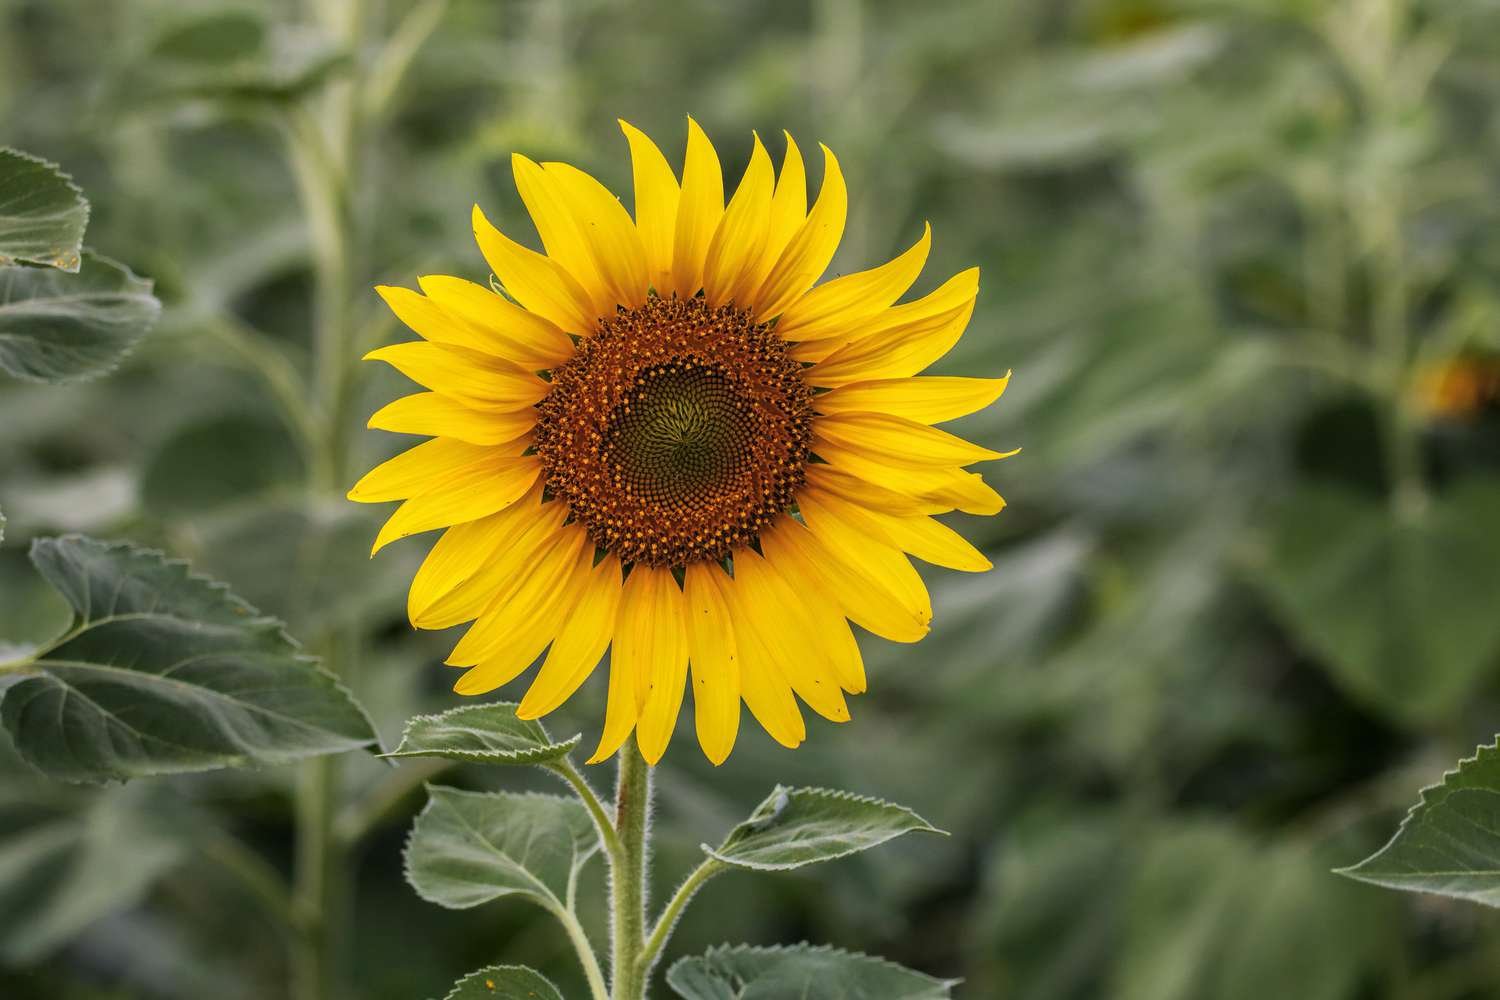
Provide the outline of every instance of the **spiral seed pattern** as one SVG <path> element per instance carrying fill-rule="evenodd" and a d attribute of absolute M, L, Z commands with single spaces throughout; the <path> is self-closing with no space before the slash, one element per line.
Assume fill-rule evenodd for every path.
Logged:
<path fill-rule="evenodd" d="M 720 560 L 754 539 L 759 530 L 790 506 L 802 483 L 811 440 L 812 392 L 801 376 L 801 365 L 787 355 L 784 342 L 765 325 L 753 323 L 748 311 L 726 306 L 711 309 L 702 299 L 651 298 L 638 309 L 620 311 L 580 345 L 576 355 L 552 373 L 552 390 L 540 403 L 535 441 L 551 495 L 563 500 L 597 545 L 625 561 L 665 567 Z"/>

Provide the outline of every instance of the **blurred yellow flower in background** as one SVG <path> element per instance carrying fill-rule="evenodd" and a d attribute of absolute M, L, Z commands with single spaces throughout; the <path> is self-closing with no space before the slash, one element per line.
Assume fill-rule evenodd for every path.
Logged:
<path fill-rule="evenodd" d="M 1500 403 L 1500 357 L 1477 355 L 1462 356 L 1418 369 L 1414 375 L 1412 392 L 1416 406 L 1423 415 L 1434 420 L 1463 421 L 1473 420 L 1488 406 Z"/>
<path fill-rule="evenodd" d="M 433 438 L 370 471 L 348 495 L 360 502 L 404 501 L 380 532 L 374 548 L 419 532 L 447 528 L 415 576 L 408 599 L 411 622 L 429 630 L 474 622 L 446 662 L 466 669 L 454 690 L 480 695 L 514 679 L 546 652 L 518 713 L 531 719 L 553 711 L 575 692 L 612 646 L 606 719 L 594 762 L 611 756 L 632 732 L 652 764 L 665 752 L 691 675 L 698 740 L 714 764 L 726 759 L 737 736 L 741 698 L 774 740 L 795 748 L 807 734 L 797 699 L 834 722 L 850 719 L 844 695 L 865 690 L 865 669 L 849 621 L 894 642 L 915 642 L 929 631 L 931 601 L 908 556 L 966 572 L 989 569 L 987 558 L 932 515 L 956 510 L 989 516 L 1004 507 L 1001 497 L 966 465 L 1004 457 L 932 426 L 986 407 L 1002 394 L 1007 378 L 918 377 L 957 343 L 973 311 L 979 271 L 965 270 L 922 298 L 896 305 L 926 263 L 931 232 L 889 263 L 818 284 L 842 237 L 848 198 L 837 160 L 824 146 L 824 183 L 809 210 L 802 155 L 789 135 L 780 174 L 757 136 L 745 175 L 726 203 L 718 154 L 692 120 L 681 179 L 649 137 L 622 121 L 633 159 L 635 218 L 594 178 L 569 165 L 513 157 L 515 182 L 546 249 L 538 254 L 500 233 L 475 206 L 475 237 L 504 294 L 454 276 L 423 276 L 420 291 L 381 286 L 386 303 L 421 339 L 371 352 L 430 390 L 394 401 L 371 417 L 370 427 Z"/>

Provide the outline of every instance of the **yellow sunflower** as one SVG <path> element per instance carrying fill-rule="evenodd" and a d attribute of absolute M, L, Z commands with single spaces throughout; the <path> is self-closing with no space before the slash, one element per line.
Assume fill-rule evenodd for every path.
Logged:
<path fill-rule="evenodd" d="M 377 289 L 398 317 L 422 338 L 371 352 L 429 390 L 394 401 L 371 417 L 370 428 L 432 437 L 368 473 L 348 495 L 360 502 L 404 501 L 379 533 L 374 548 L 416 533 L 446 528 L 412 581 L 408 615 L 419 629 L 473 623 L 446 662 L 466 669 L 454 690 L 475 696 L 510 682 L 546 654 L 519 707 L 524 719 L 549 714 L 573 694 L 611 649 L 606 717 L 594 762 L 610 757 L 633 731 L 645 758 L 655 764 L 669 743 L 690 676 L 698 738 L 710 761 L 723 762 L 737 737 L 741 699 L 774 740 L 795 748 L 807 734 L 798 699 L 827 720 L 848 721 L 846 697 L 867 687 L 861 654 L 848 622 L 889 640 L 914 643 L 929 631 L 931 601 L 908 556 L 966 572 L 989 569 L 986 557 L 931 515 L 957 510 L 989 516 L 1004 507 L 1001 497 L 966 465 L 1003 456 L 931 426 L 986 407 L 1003 393 L 1006 378 L 916 377 L 955 345 L 973 313 L 978 269 L 963 271 L 926 296 L 896 305 L 925 265 L 931 231 L 889 263 L 819 284 L 843 232 L 848 198 L 838 162 L 825 146 L 822 188 L 809 211 L 803 159 L 789 135 L 779 176 L 758 137 L 742 181 L 726 203 L 720 162 L 706 134 L 691 119 L 681 180 L 649 137 L 622 121 L 633 159 L 635 218 L 597 180 L 570 165 L 513 157 L 514 179 L 547 252 L 537 253 L 503 235 L 475 207 L 474 234 L 495 278 L 488 286 L 445 275 L 419 278 L 421 293 L 393 286 Z"/>

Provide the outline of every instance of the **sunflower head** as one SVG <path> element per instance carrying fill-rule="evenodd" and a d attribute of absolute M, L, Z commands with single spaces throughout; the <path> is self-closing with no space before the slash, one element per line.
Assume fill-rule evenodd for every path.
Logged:
<path fill-rule="evenodd" d="M 933 516 L 955 510 L 994 515 L 1004 502 L 968 464 L 1004 457 L 934 427 L 997 400 L 1007 379 L 919 376 L 958 341 L 970 317 L 978 287 L 977 270 L 964 271 L 924 297 L 897 304 L 926 263 L 930 231 L 892 262 L 820 283 L 842 235 L 848 198 L 836 158 L 824 146 L 822 187 L 809 209 L 803 160 L 789 134 L 779 174 L 757 136 L 744 177 L 726 202 L 719 160 L 692 119 L 680 178 L 648 137 L 622 121 L 633 158 L 634 216 L 594 178 L 568 165 L 513 158 L 514 178 L 546 251 L 540 254 L 501 234 L 475 206 L 475 237 L 494 275 L 493 287 L 443 275 L 419 278 L 420 290 L 378 288 L 397 316 L 422 338 L 371 352 L 427 389 L 378 410 L 369 426 L 431 438 L 372 470 L 349 493 L 358 502 L 403 501 L 380 532 L 374 549 L 409 534 L 444 529 L 411 584 L 408 613 L 417 628 L 472 624 L 447 661 L 465 670 L 454 688 L 465 695 L 493 691 L 543 659 L 518 711 L 532 719 L 560 706 L 610 653 L 607 709 L 596 761 L 611 756 L 632 732 L 652 764 L 665 752 L 689 683 L 700 744 L 714 764 L 727 758 L 739 728 L 741 701 L 775 740 L 796 747 L 807 735 L 798 699 L 826 719 L 848 721 L 847 695 L 865 690 L 865 674 L 850 622 L 894 642 L 916 642 L 930 629 L 931 601 L 908 556 L 968 572 L 990 568 L 985 557 Z"/>

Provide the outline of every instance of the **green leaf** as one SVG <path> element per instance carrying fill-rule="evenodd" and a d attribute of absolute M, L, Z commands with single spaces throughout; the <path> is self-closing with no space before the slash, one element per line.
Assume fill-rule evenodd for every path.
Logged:
<path fill-rule="evenodd" d="M 585 807 L 574 799 L 538 793 L 482 793 L 429 786 L 429 803 L 416 820 L 405 851 L 406 879 L 424 900 L 452 909 L 467 909 L 510 895 L 519 895 L 554 911 L 560 908 L 581 868 L 599 848 L 598 834 Z"/>
<path fill-rule="evenodd" d="M 196 544 L 193 562 L 204 572 L 234 582 L 237 593 L 264 612 L 287 622 L 292 634 L 308 634 L 343 626 L 360 626 L 374 617 L 400 613 L 404 607 L 411 568 L 378 565 L 368 558 L 369 539 L 380 523 L 367 508 L 345 502 L 326 502 L 310 508 L 304 498 L 288 490 L 264 497 L 261 502 L 228 506 L 192 521 Z"/>
<path fill-rule="evenodd" d="M 804 944 L 788 947 L 719 946 L 701 956 L 681 959 L 668 970 L 667 982 L 683 1000 L 783 1000 L 792 996 L 802 1000 L 947 1000 L 958 980 L 940 980 L 878 958 L 829 948 Z"/>
<path fill-rule="evenodd" d="M 277 24 L 268 27 L 254 12 L 219 13 L 181 24 L 156 43 L 171 55 L 142 68 L 148 74 L 133 92 L 138 99 L 208 99 L 231 105 L 284 104 L 311 92 L 355 64 L 352 54 L 320 31 L 300 25 Z M 215 59 L 209 54 L 218 48 L 226 57 Z"/>
<path fill-rule="evenodd" d="M 1491 581 L 1500 557 L 1500 482 L 1482 480 L 1465 483 L 1432 500 L 1423 514 L 1409 521 L 1397 520 L 1380 501 L 1326 488 L 1303 489 L 1286 503 L 1274 528 L 1269 551 L 1254 575 L 1282 621 L 1324 664 L 1349 693 L 1398 721 L 1419 722 L 1445 716 L 1466 699 L 1500 653 L 1500 615 L 1496 615 Z"/>
<path fill-rule="evenodd" d="M 70 536 L 34 542 L 31 562 L 75 610 L 72 629 L 0 675 L 0 722 L 24 758 L 51 777 L 71 781 L 100 781 L 249 764 L 275 764 L 372 745 L 377 740 L 368 718 L 337 680 L 304 655 L 276 621 L 265 617 L 220 585 L 153 551 Z"/>
<path fill-rule="evenodd" d="M 1121 912 L 1113 983 L 1098 993 L 1122 1000 L 1262 1000 L 1267 997 L 1295 997 L 1299 1000 L 1342 1000 L 1359 995 L 1361 982 L 1397 944 L 1391 896 L 1321 876 L 1328 866 L 1318 847 L 1286 838 L 1269 846 L 1227 824 L 1199 822 L 1152 831 L 1134 827 L 1130 840 L 1146 839 L 1143 848 L 1132 842 L 1123 843 L 1117 864 L 1127 867 L 1131 885 L 1118 903 Z"/>
<path fill-rule="evenodd" d="M 161 518 L 200 512 L 242 503 L 277 487 L 302 482 L 303 463 L 296 444 L 282 423 L 268 418 L 236 414 L 219 416 L 178 430 L 152 455 L 144 471 L 140 491 L 142 505 Z"/>
<path fill-rule="evenodd" d="M 257 56 L 264 49 L 266 35 L 265 20 L 253 10 L 231 9 L 207 12 L 172 25 L 158 36 L 151 48 L 151 55 L 156 59 L 216 67 Z"/>
<path fill-rule="evenodd" d="M 1428 892 L 1470 900 L 1490 906 L 1500 906 L 1500 748 L 1493 744 L 1479 747 L 1474 757 L 1461 761 L 1457 769 L 1446 773 L 1441 783 L 1422 790 L 1419 803 L 1410 810 L 1392 839 L 1380 851 L 1356 865 L 1340 870 L 1341 875 L 1388 888 Z"/>
<path fill-rule="evenodd" d="M 400 743 L 387 757 L 438 757 L 452 760 L 494 764 L 543 764 L 564 758 L 581 739 L 580 734 L 562 742 L 554 742 L 539 722 L 516 718 L 516 704 L 500 702 L 465 706 L 434 715 L 415 716 L 408 721 Z"/>
<path fill-rule="evenodd" d="M 714 858 L 736 867 L 769 871 L 794 869 L 809 864 L 837 859 L 879 845 L 908 832 L 943 833 L 909 809 L 883 801 L 842 792 L 813 788 L 791 789 L 779 785 L 747 820 L 735 827 L 717 849 L 702 846 Z"/>
<path fill-rule="evenodd" d="M 538 973 L 528 967 L 495 965 L 483 968 L 458 980 L 443 1000 L 562 1000 L 561 995 L 551 983 Z"/>
<path fill-rule="evenodd" d="M 15 782 L 0 790 L 0 910 L 7 918 L 0 922 L 0 958 L 12 963 L 32 963 L 61 946 L 98 919 L 136 903 L 152 883 L 181 859 L 183 843 L 174 833 L 170 810 L 164 811 L 155 790 L 135 785 L 82 800 L 30 782 Z"/>
<path fill-rule="evenodd" d="M 151 293 L 152 283 L 111 260 L 85 252 L 80 272 L 71 275 L 55 269 L 21 267 L 0 269 L 0 369 L 20 378 L 38 381 L 61 382 L 97 376 L 113 369 L 159 316 L 160 304 Z"/>
<path fill-rule="evenodd" d="M 57 165 L 17 150 L 0 147 L 0 267 L 24 263 L 42 265 L 68 272 L 77 272 L 80 266 L 81 244 L 89 215 L 89 205 L 82 193 Z"/>

